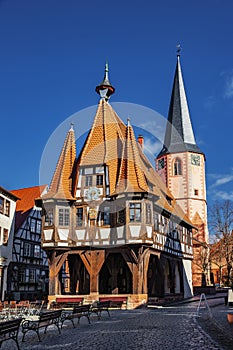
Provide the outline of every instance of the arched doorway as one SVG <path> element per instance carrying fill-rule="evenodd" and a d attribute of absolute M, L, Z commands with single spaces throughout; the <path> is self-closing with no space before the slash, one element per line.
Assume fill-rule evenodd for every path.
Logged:
<path fill-rule="evenodd" d="M 171 267 L 169 262 L 166 258 L 164 269 L 164 292 L 165 294 L 169 294 L 172 292 L 171 288 L 172 290 L 172 285 L 171 285 L 172 280 Z"/>
<path fill-rule="evenodd" d="M 158 279 L 158 257 L 155 255 L 151 254 L 150 257 L 148 266 L 147 277 L 148 295 L 149 297 L 153 297 L 158 295 L 159 293 Z"/>
<path fill-rule="evenodd" d="M 89 294 L 90 292 L 90 277 L 79 255 L 74 254 L 70 254 L 68 257 L 68 263 L 70 279 L 70 294 Z"/>
<path fill-rule="evenodd" d="M 178 263 L 178 261 L 175 266 L 175 293 L 181 293 L 181 277 L 179 268 Z"/>
<path fill-rule="evenodd" d="M 99 275 L 99 294 L 128 294 L 132 293 L 132 276 L 130 271 L 124 259 L 120 253 L 110 253 L 104 263 Z"/>

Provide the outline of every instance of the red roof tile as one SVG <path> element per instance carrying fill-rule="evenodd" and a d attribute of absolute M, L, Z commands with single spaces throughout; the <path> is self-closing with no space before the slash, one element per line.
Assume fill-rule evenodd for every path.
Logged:
<path fill-rule="evenodd" d="M 17 231 L 21 226 L 29 214 L 32 208 L 34 207 L 35 203 L 35 199 L 41 196 L 41 195 L 45 190 L 47 186 L 48 185 L 44 185 L 40 186 L 37 186 L 26 188 L 15 190 L 9 191 L 13 194 L 19 198 L 19 199 L 16 204 L 16 214 L 15 227 L 15 231 Z"/>

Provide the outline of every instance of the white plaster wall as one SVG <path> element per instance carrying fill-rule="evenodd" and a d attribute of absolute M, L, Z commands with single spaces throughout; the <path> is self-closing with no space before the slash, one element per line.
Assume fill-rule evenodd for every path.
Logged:
<path fill-rule="evenodd" d="M 188 298 L 193 296 L 192 281 L 192 273 L 191 260 L 189 260 L 183 259 L 183 275 L 184 293 L 184 298 Z"/>

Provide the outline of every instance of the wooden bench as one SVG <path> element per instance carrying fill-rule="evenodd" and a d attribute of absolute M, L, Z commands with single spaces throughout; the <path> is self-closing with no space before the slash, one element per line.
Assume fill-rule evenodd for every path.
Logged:
<path fill-rule="evenodd" d="M 62 310 L 61 309 L 59 310 L 48 311 L 41 313 L 36 319 L 36 316 L 26 319 L 22 321 L 22 331 L 23 335 L 22 342 L 24 341 L 25 336 L 27 332 L 32 331 L 36 332 L 38 337 L 39 341 L 41 341 L 39 333 L 39 328 L 45 328 L 44 333 L 46 333 L 48 326 L 53 325 L 54 325 L 58 328 L 59 334 L 61 333 L 59 325 Z"/>
<path fill-rule="evenodd" d="M 0 349 L 2 344 L 5 341 L 12 339 L 16 342 L 17 346 L 17 349 L 19 350 L 18 337 L 19 328 L 22 320 L 22 318 L 17 318 L 19 319 L 16 319 L 0 322 Z"/>
<path fill-rule="evenodd" d="M 67 320 L 68 320 L 72 322 L 74 328 L 75 328 L 74 319 L 77 318 L 78 318 L 78 325 L 81 317 L 86 317 L 88 320 L 89 325 L 90 323 L 90 309 L 91 305 L 89 303 L 88 305 L 84 305 L 76 306 L 73 308 L 72 312 L 63 311 L 61 315 L 61 320 L 60 318 L 61 324 L 61 329 L 63 325 L 63 323 Z"/>
<path fill-rule="evenodd" d="M 57 297 L 56 300 L 51 303 L 51 308 L 53 309 L 68 308 L 72 308 L 81 305 L 83 302 L 84 297 L 66 297 L 60 298 L 62 297 Z"/>
<path fill-rule="evenodd" d="M 113 296 L 109 297 L 100 297 L 99 300 L 102 301 L 106 301 L 110 300 L 111 304 L 110 302 L 110 308 L 119 308 L 121 309 L 123 305 L 124 305 L 127 310 L 127 299 L 129 298 L 122 296 L 123 297 L 119 296 L 114 297 L 116 296 L 111 297 Z"/>
<path fill-rule="evenodd" d="M 97 301 L 93 303 L 90 309 L 91 314 L 92 313 L 96 313 L 98 317 L 99 320 L 101 317 L 101 313 L 105 311 L 107 312 L 109 317 L 110 317 L 109 309 L 111 301 L 109 300 L 105 300 L 107 301 Z"/>

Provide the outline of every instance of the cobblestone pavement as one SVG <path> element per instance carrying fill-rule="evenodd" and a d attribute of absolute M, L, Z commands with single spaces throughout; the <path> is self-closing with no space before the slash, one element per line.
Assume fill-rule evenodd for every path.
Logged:
<path fill-rule="evenodd" d="M 225 305 L 224 299 L 215 299 L 208 302 L 211 307 L 211 315 L 207 312 L 200 313 L 200 317 L 196 318 L 198 323 L 206 333 L 208 333 L 211 338 L 220 344 L 224 350 L 233 350 L 233 325 L 228 323 L 227 318 L 227 314 L 229 311 L 233 313 L 233 308 Z"/>
<path fill-rule="evenodd" d="M 110 310 L 111 317 L 108 317 L 107 312 L 99 321 L 94 314 L 91 318 L 91 324 L 89 325 L 86 319 L 82 318 L 79 325 L 74 329 L 71 323 L 67 321 L 64 325 L 60 336 L 57 330 L 51 326 L 45 335 L 41 329 L 42 342 L 39 343 L 35 334 L 29 332 L 26 336 L 26 342 L 22 343 L 20 336 L 20 350 L 45 350 L 49 349 L 62 350 L 76 349 L 89 350 L 122 350 L 126 349 L 167 350 L 222 350 L 227 348 L 219 345 L 203 330 L 198 320 L 202 319 L 209 324 L 212 324 L 208 320 L 208 310 L 200 310 L 201 317 L 196 318 L 197 302 L 188 304 L 169 307 L 153 307 L 134 310 Z M 1 350 L 16 349 L 14 342 L 5 342 L 2 346 Z M 228 348 L 233 350 L 233 346 Z"/>

